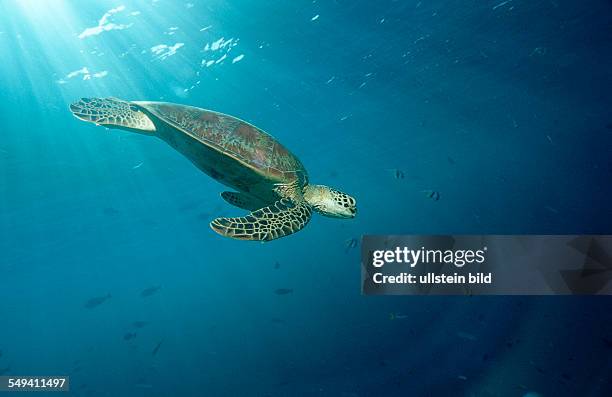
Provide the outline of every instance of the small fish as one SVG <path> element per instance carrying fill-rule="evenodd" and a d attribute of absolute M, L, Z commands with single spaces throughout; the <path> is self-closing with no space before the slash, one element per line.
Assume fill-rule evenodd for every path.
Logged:
<path fill-rule="evenodd" d="M 140 163 L 132 167 L 132 169 L 135 169 L 133 170 L 140 168 L 144 163 L 145 162 L 140 162 Z"/>
<path fill-rule="evenodd" d="M 137 335 L 136 333 L 128 332 L 123 336 L 123 338 L 126 342 L 127 341 L 134 339 Z"/>
<path fill-rule="evenodd" d="M 277 270 L 280 268 L 280 264 L 277 260 L 274 265 L 274 269 Z"/>
<path fill-rule="evenodd" d="M 149 297 L 155 294 L 161 289 L 161 285 L 157 285 L 159 286 L 154 286 L 147 288 L 140 293 L 141 297 Z"/>
<path fill-rule="evenodd" d="M 94 297 L 90 299 L 85 303 L 84 307 L 88 309 L 91 309 L 96 307 L 107 301 L 107 300 L 111 298 L 111 294 L 110 293 L 104 296 Z"/>
<path fill-rule="evenodd" d="M 456 162 L 451 156 L 447 156 L 447 159 L 449 163 L 453 165 L 457 163 Z"/>
<path fill-rule="evenodd" d="M 293 293 L 293 289 L 283 288 L 279 288 L 274 291 L 275 294 L 280 295 L 285 295 Z"/>
<path fill-rule="evenodd" d="M 547 51 L 546 47 L 535 47 L 529 56 L 531 57 L 534 56 L 541 56 L 546 55 Z"/>
<path fill-rule="evenodd" d="M 460 380 L 465 380 L 463 381 L 467 380 L 467 377 L 463 375 L 459 375 L 457 378 Z"/>
<path fill-rule="evenodd" d="M 559 212 L 558 210 L 552 207 L 547 205 L 546 207 L 545 205 L 545 209 L 553 213 L 558 214 Z"/>
<path fill-rule="evenodd" d="M 156 346 L 154 348 L 152 352 L 152 355 L 155 356 L 158 352 L 163 342 L 163 340 L 160 340 Z"/>
<path fill-rule="evenodd" d="M 405 178 L 405 174 L 402 170 L 393 168 L 395 169 L 387 169 L 387 171 L 391 171 L 395 179 L 403 179 Z"/>
<path fill-rule="evenodd" d="M 390 320 L 401 319 L 406 319 L 410 317 L 407 315 L 396 313 L 390 313 Z"/>
<path fill-rule="evenodd" d="M 358 246 L 358 241 L 356 238 L 352 238 L 345 241 L 345 252 L 348 252 L 350 249 L 355 248 Z"/>
<path fill-rule="evenodd" d="M 426 196 L 434 201 L 438 201 L 440 198 L 440 193 L 436 191 L 432 190 L 424 190 L 421 192 L 425 193 Z"/>
<path fill-rule="evenodd" d="M 5 367 L 7 368 L 0 369 L 0 376 L 1 376 L 9 372 L 12 369 L 9 367 Z"/>
<path fill-rule="evenodd" d="M 147 321 L 134 321 L 132 324 L 133 327 L 139 329 L 144 327 L 149 324 Z"/>

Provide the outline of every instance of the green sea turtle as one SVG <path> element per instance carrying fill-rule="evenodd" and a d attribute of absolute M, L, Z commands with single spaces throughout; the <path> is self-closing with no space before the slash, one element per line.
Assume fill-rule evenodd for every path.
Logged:
<path fill-rule="evenodd" d="M 236 239 L 266 241 L 283 237 L 301 230 L 309 221 L 313 210 L 325 216 L 340 218 L 353 218 L 356 214 L 356 200 L 344 193 L 326 186 L 309 184 L 307 172 L 299 159 L 268 134 L 246 122 L 231 116 L 194 107 L 162 102 L 131 102 L 113 98 L 83 98 L 70 105 L 70 109 L 77 118 L 100 125 L 159 137 L 187 158 L 201 170 L 219 182 L 238 191 L 224 192 L 220 195 L 232 205 L 250 211 L 247 216 L 232 218 L 221 217 L 213 220 L 210 225 L 218 234 Z"/>

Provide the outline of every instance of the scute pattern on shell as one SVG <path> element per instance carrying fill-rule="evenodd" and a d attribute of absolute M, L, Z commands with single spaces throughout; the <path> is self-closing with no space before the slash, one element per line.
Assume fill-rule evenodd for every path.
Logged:
<path fill-rule="evenodd" d="M 226 153 L 235 157 L 273 177 L 283 177 L 293 179 L 288 174 L 305 173 L 304 167 L 298 159 L 272 137 L 263 131 L 239 119 L 226 115 L 193 107 L 164 103 L 147 103 L 142 105 L 162 119 L 194 136 L 203 142 L 220 148 Z"/>

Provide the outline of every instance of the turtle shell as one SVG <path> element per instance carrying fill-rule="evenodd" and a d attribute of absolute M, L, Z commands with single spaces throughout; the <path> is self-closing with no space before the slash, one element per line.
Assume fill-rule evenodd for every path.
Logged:
<path fill-rule="evenodd" d="M 284 183 L 291 183 L 296 181 L 303 186 L 307 181 L 307 174 L 300 160 L 270 135 L 258 128 L 246 122 L 235 117 L 220 113 L 195 107 L 161 102 L 133 102 L 148 111 L 157 118 L 203 144 L 226 156 L 233 158 L 245 166 L 255 171 L 264 178 L 273 182 Z"/>

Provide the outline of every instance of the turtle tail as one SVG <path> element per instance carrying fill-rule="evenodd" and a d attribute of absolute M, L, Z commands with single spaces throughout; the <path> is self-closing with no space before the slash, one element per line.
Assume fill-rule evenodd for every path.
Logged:
<path fill-rule="evenodd" d="M 113 128 L 117 128 L 141 133 L 157 131 L 150 117 L 144 112 L 140 106 L 115 98 L 83 98 L 71 104 L 70 109 L 74 116 L 81 120 Z"/>

